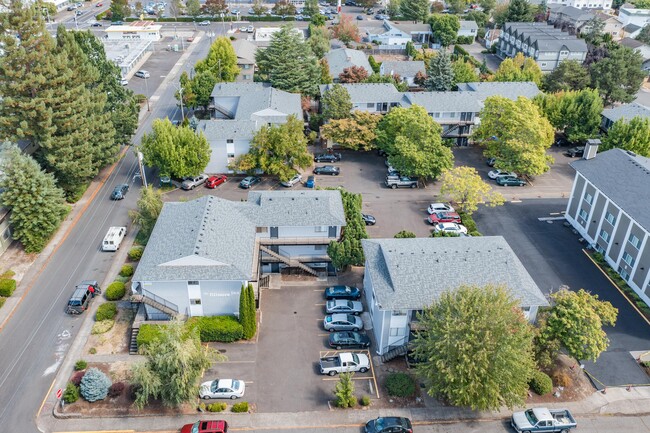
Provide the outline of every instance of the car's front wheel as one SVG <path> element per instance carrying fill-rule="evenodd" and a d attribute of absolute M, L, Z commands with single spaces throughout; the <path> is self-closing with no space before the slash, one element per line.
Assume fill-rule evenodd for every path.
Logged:
<path fill-rule="evenodd" d="M 331 328 L 327 330 L 330 332 L 334 332 L 334 328 Z"/>
<path fill-rule="evenodd" d="M 207 395 L 206 395 L 202 397 L 204 400 L 208 400 L 211 398 Z"/>
<path fill-rule="evenodd" d="M 331 371 L 327 374 L 330 376 L 334 376 L 338 373 L 335 371 Z"/>
<path fill-rule="evenodd" d="M 359 328 L 358 327 L 354 327 L 353 330 L 354 332 L 358 332 L 359 330 Z"/>
<path fill-rule="evenodd" d="M 235 400 L 237 397 L 238 396 L 232 395 L 230 398 L 233 400 Z"/>
<path fill-rule="evenodd" d="M 368 369 L 367 368 L 363 367 L 358 370 L 362 373 L 364 373 L 368 371 Z"/>
<path fill-rule="evenodd" d="M 340 346 L 336 346 L 336 350 L 340 350 L 343 348 Z"/>
<path fill-rule="evenodd" d="M 416 184 L 412 184 L 411 187 L 411 188 L 415 188 L 418 186 Z"/>

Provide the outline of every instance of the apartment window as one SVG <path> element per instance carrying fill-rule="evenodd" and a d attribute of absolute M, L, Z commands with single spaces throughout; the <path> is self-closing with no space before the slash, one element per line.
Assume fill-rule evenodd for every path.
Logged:
<path fill-rule="evenodd" d="M 607 211 L 606 217 L 606 221 L 608 221 L 613 227 L 616 223 L 616 219 L 614 215 L 612 213 L 608 212 Z"/>
<path fill-rule="evenodd" d="M 619 267 L 618 270 L 619 275 L 625 280 L 627 281 L 629 279 L 629 275 L 626 271 L 626 270 L 621 267 Z"/>
<path fill-rule="evenodd" d="M 377 111 L 379 111 L 383 112 L 388 111 L 388 103 L 377 103 L 376 106 Z"/>
<path fill-rule="evenodd" d="M 228 153 L 227 156 L 227 158 L 234 158 L 235 156 L 235 154 L 233 153 Z"/>
<path fill-rule="evenodd" d="M 407 311 L 405 310 L 392 310 L 392 316 L 403 316 L 407 315 Z"/>
<path fill-rule="evenodd" d="M 601 230 L 600 234 L 600 238 L 604 240 L 606 242 L 608 242 L 609 237 L 609 233 L 604 230 Z"/>
<path fill-rule="evenodd" d="M 591 205 L 593 201 L 593 196 L 591 194 L 587 193 L 586 192 L 584 199 L 587 203 Z"/>
<path fill-rule="evenodd" d="M 622 257 L 624 262 L 628 264 L 629 266 L 633 267 L 635 263 L 635 259 L 629 253 L 625 252 Z"/>
<path fill-rule="evenodd" d="M 390 328 L 389 335 L 392 337 L 396 337 L 405 336 L 405 328 Z"/>
<path fill-rule="evenodd" d="M 565 56 L 569 54 L 568 51 L 560 51 L 560 55 Z"/>
<path fill-rule="evenodd" d="M 328 231 L 328 227 L 326 226 L 316 226 L 315 228 L 315 232 L 319 233 L 320 232 L 326 232 Z"/>
<path fill-rule="evenodd" d="M 440 112 L 434 112 L 433 114 L 432 112 L 432 117 L 435 119 L 440 118 L 441 114 Z"/>
<path fill-rule="evenodd" d="M 190 305 L 201 305 L 201 299 L 190 299 Z"/>
<path fill-rule="evenodd" d="M 374 103 L 367 103 L 367 108 L 372 108 L 376 105 Z"/>
<path fill-rule="evenodd" d="M 247 64 L 244 64 L 243 67 L 243 69 L 250 69 L 251 65 Z"/>
<path fill-rule="evenodd" d="M 639 238 L 632 234 L 631 234 L 628 240 L 635 248 L 639 249 L 640 243 L 641 243 L 639 239 Z"/>
<path fill-rule="evenodd" d="M 268 227 L 256 227 L 256 233 L 267 233 L 268 231 Z"/>
<path fill-rule="evenodd" d="M 226 142 L 229 143 L 234 143 L 234 140 L 232 139 L 227 139 Z"/>
<path fill-rule="evenodd" d="M 314 247 L 315 251 L 322 251 L 327 250 L 328 245 L 315 245 Z"/>
<path fill-rule="evenodd" d="M 582 219 L 586 220 L 588 216 L 587 212 L 583 209 L 580 209 L 579 215 Z"/>
<path fill-rule="evenodd" d="M 188 281 L 188 285 L 199 285 L 199 281 Z"/>

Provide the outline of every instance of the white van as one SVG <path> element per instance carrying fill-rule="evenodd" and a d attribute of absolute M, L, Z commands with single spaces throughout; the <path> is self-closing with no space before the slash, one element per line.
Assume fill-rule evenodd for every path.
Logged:
<path fill-rule="evenodd" d="M 117 251 L 121 243 L 125 236 L 127 231 L 126 227 L 110 227 L 108 232 L 103 241 L 102 246 L 102 251 Z"/>

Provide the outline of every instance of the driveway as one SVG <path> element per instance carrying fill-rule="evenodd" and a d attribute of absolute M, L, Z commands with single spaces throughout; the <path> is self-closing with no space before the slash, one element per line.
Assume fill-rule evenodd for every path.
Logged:
<path fill-rule="evenodd" d="M 501 235 L 506 239 L 542 291 L 546 295 L 558 289 L 560 285 L 566 285 L 575 290 L 583 288 L 609 302 L 619 310 L 618 319 L 615 326 L 605 328 L 610 341 L 608 351 L 600 357 L 597 363 L 583 363 L 588 371 L 592 370 L 595 377 L 604 384 L 611 386 L 650 382 L 645 375 L 639 375 L 639 368 L 629 362 L 632 358 L 629 352 L 650 350 L 650 326 L 593 264 L 583 252 L 584 245 L 578 242 L 579 236 L 563 225 L 563 221 L 541 221 L 537 218 L 561 216 L 566 207 L 567 200 L 559 199 L 531 199 L 516 203 L 506 203 L 503 207 L 491 208 L 482 208 L 475 216 L 479 231 L 485 235 Z"/>

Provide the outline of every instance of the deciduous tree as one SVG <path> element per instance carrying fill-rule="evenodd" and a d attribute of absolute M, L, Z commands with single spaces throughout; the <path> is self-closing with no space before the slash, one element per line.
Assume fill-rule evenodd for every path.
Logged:
<path fill-rule="evenodd" d="M 214 17 L 226 12 L 228 10 L 228 6 L 225 0 L 206 0 L 205 4 L 203 8 L 206 13 Z"/>
<path fill-rule="evenodd" d="M 545 76 L 543 84 L 546 91 L 552 93 L 560 91 L 581 90 L 589 86 L 591 79 L 589 72 L 581 63 L 575 60 L 563 60 L 555 70 Z"/>
<path fill-rule="evenodd" d="M 589 89 L 576 92 L 563 92 L 555 94 L 538 95 L 534 100 L 556 130 L 564 132 L 568 140 L 572 142 L 576 142 L 597 136 L 601 120 L 601 115 L 603 108 L 603 104 L 597 90 Z"/>
<path fill-rule="evenodd" d="M 444 47 L 451 45 L 455 42 L 460 25 L 459 19 L 457 15 L 445 14 L 433 14 L 429 19 L 429 24 L 431 25 L 434 38 L 436 40 Z"/>
<path fill-rule="evenodd" d="M 452 63 L 453 77 L 453 81 L 454 85 L 461 83 L 469 83 L 476 82 L 480 81 L 479 77 L 473 64 L 462 60 L 458 60 Z"/>
<path fill-rule="evenodd" d="M 647 45 L 650 45 L 650 27 L 648 26 L 644 26 L 639 33 L 635 39 Z"/>
<path fill-rule="evenodd" d="M 607 134 L 602 140 L 602 149 L 606 150 L 614 148 L 618 148 L 634 152 L 639 155 L 646 157 L 650 157 L 650 121 L 648 118 L 634 117 L 628 123 L 623 119 L 618 120 L 608 129 Z"/>
<path fill-rule="evenodd" d="M 350 96 L 346 88 L 339 84 L 335 84 L 323 93 L 321 100 L 321 109 L 323 117 L 327 120 L 336 119 L 341 119 L 349 117 L 353 107 Z"/>
<path fill-rule="evenodd" d="M 457 207 L 461 212 L 469 215 L 473 214 L 478 208 L 478 204 L 485 204 L 492 207 L 503 205 L 504 201 L 504 197 L 498 192 L 494 191 L 492 187 L 482 180 L 482 179 L 474 167 L 459 166 L 444 172 L 441 177 L 441 194 L 447 196 Z"/>
<path fill-rule="evenodd" d="M 320 60 L 330 49 L 330 40 L 329 31 L 325 26 L 320 26 L 310 25 L 310 36 L 308 42 L 315 56 Z"/>
<path fill-rule="evenodd" d="M 367 151 L 372 149 L 374 141 L 376 137 L 376 129 L 378 124 L 382 117 L 378 114 L 375 114 L 364 111 L 353 111 L 349 118 L 343 118 L 339 120 L 333 120 L 327 124 L 321 127 L 321 136 L 336 143 L 342 147 L 354 150 L 358 150 Z"/>
<path fill-rule="evenodd" d="M 265 15 L 268 10 L 264 5 L 264 4 L 263 0 L 255 0 L 253 3 L 252 8 L 255 15 L 258 16 Z"/>
<path fill-rule="evenodd" d="M 475 410 L 495 410 L 503 406 L 511 407 L 524 405 L 526 399 L 529 379 L 535 369 L 533 354 L 533 329 L 522 314 L 520 304 L 505 288 L 493 286 L 462 286 L 454 290 L 445 292 L 418 316 L 422 326 L 413 342 L 414 356 L 420 361 L 416 367 L 417 373 L 425 379 L 428 394 L 445 400 L 455 406 L 468 406 Z"/>
<path fill-rule="evenodd" d="M 237 65 L 237 56 L 229 38 L 223 37 L 219 37 L 211 44 L 207 57 L 196 63 L 195 67 L 196 73 L 209 72 L 217 79 L 217 82 L 234 82 L 240 71 Z"/>
<path fill-rule="evenodd" d="M 319 9 L 318 0 L 305 0 L 303 11 L 303 15 L 307 15 L 311 17 L 312 17 L 319 14 Z"/>
<path fill-rule="evenodd" d="M 540 68 L 533 58 L 523 56 L 519 51 L 514 58 L 505 59 L 500 65 L 493 78 L 494 81 L 505 82 L 510 82 L 533 81 L 539 86 L 541 85 L 542 77 L 543 76 Z"/>
<path fill-rule="evenodd" d="M 394 235 L 394 238 L 399 238 L 397 239 L 404 238 L 416 238 L 416 234 L 412 232 L 404 230 L 402 230 Z"/>
<path fill-rule="evenodd" d="M 399 4 L 399 8 L 400 14 L 404 19 L 415 22 L 420 21 L 424 22 L 429 14 L 429 0 L 401 0 Z"/>
<path fill-rule="evenodd" d="M 447 91 L 451 90 L 454 84 L 454 72 L 450 56 L 445 50 L 441 50 L 437 55 L 429 60 L 427 71 L 427 77 L 424 83 L 425 88 L 430 91 Z"/>
<path fill-rule="evenodd" d="M 195 20 L 201 13 L 201 5 L 199 1 L 200 0 L 186 0 L 185 5 L 185 9 L 188 15 L 192 16 Z"/>
<path fill-rule="evenodd" d="M 372 73 L 363 83 L 386 83 L 393 84 L 399 92 L 404 92 L 408 91 L 408 83 L 402 82 L 398 74 L 388 75 L 381 75 L 377 73 Z"/>
<path fill-rule="evenodd" d="M 628 47 L 623 46 L 619 46 L 609 51 L 609 55 L 600 61 L 593 63 L 590 67 L 592 82 L 592 86 L 598 89 L 607 106 L 615 102 L 621 102 L 628 103 L 634 100 L 646 74 L 641 68 L 643 61 L 642 55 L 638 52 Z"/>
<path fill-rule="evenodd" d="M 195 133 L 191 128 L 184 126 L 176 127 L 167 119 L 155 119 L 152 126 L 152 132 L 143 136 L 140 149 L 144 157 L 144 163 L 148 166 L 158 168 L 162 174 L 180 178 L 199 175 L 205 169 L 210 159 L 211 149 L 203 133 Z"/>
<path fill-rule="evenodd" d="M 296 7 L 287 0 L 278 0 L 272 9 L 274 14 L 281 16 L 288 16 L 295 15 L 296 11 Z"/>
<path fill-rule="evenodd" d="M 341 74 L 339 74 L 339 83 L 360 83 L 365 81 L 369 77 L 368 72 L 361 66 L 350 66 L 352 67 L 345 68 Z"/>
<path fill-rule="evenodd" d="M 163 204 L 161 190 L 155 189 L 150 185 L 147 187 L 141 189 L 139 198 L 136 210 L 129 211 L 129 215 L 132 220 L 139 228 L 139 235 L 146 239 L 148 239 L 162 210 Z"/>
<path fill-rule="evenodd" d="M 130 16 L 131 14 L 131 10 L 129 4 L 127 0 L 113 0 L 110 5 L 111 17 L 111 21 L 121 21 Z"/>
<path fill-rule="evenodd" d="M 355 24 L 350 15 L 344 14 L 340 14 L 338 24 L 334 25 L 332 28 L 333 37 L 339 40 L 345 44 L 348 44 L 353 41 L 358 42 L 361 40 L 361 35 L 360 37 L 358 26 Z"/>
<path fill-rule="evenodd" d="M 0 196 L 0 203 L 5 207 L 11 210 L 10 221 L 13 228 L 12 236 L 22 244 L 25 251 L 29 253 L 40 252 L 45 246 L 52 235 L 57 229 L 68 211 L 62 190 L 58 188 L 52 174 L 45 173 L 34 159 L 30 156 L 23 154 L 16 146 L 5 144 L 2 149 L 0 160 L 0 188 L 3 192 Z"/>
<path fill-rule="evenodd" d="M 521 97 L 515 101 L 499 96 L 494 96 L 486 99 L 480 115 L 481 125 L 474 131 L 473 138 L 485 148 L 484 155 L 489 158 L 496 158 L 495 168 L 510 172 L 513 171 L 520 174 L 532 176 L 541 174 L 547 171 L 553 159 L 545 153 L 554 140 L 554 130 L 552 126 L 533 102 L 525 98 Z"/>

